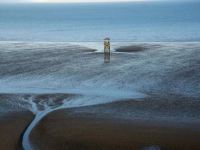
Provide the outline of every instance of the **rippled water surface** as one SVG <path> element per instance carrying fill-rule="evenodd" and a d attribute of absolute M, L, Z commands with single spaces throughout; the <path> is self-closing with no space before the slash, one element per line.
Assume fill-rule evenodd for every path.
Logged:
<path fill-rule="evenodd" d="M 32 4 L 6 5 L 0 4 L 0 41 L 74 41 L 78 42 L 87 41 L 101 41 L 105 36 L 109 36 L 114 41 L 159 41 L 157 42 L 166 41 L 200 41 L 200 1 L 189 1 L 187 2 L 142 2 L 130 3 L 82 4 Z"/>

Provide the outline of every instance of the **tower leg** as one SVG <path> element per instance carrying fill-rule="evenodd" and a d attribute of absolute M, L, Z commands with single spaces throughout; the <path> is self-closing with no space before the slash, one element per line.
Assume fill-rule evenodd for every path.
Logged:
<path fill-rule="evenodd" d="M 110 52 L 104 52 L 104 63 L 109 63 L 110 61 Z"/>

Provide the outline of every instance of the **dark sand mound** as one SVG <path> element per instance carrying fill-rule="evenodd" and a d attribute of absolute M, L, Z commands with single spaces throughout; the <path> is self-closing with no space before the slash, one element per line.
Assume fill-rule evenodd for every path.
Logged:
<path fill-rule="evenodd" d="M 121 149 L 133 149 L 135 150 L 154 145 L 156 145 L 165 150 L 195 150 L 199 149 L 200 143 L 199 144 L 200 135 L 199 122 L 190 122 L 184 123 L 184 121 L 173 120 L 156 120 L 152 115 L 151 111 L 149 111 L 151 105 L 152 110 L 163 112 L 162 117 L 165 115 L 164 111 L 172 104 L 169 102 L 160 110 L 159 106 L 152 106 L 156 103 L 152 100 L 149 101 L 130 101 L 113 103 L 101 105 L 71 109 L 59 110 L 48 115 L 36 126 L 31 135 L 31 141 L 36 149 L 41 150 L 45 149 L 52 150 L 58 149 L 63 150 L 68 149 L 72 150 L 87 149 L 114 149 L 112 150 Z M 142 119 L 141 115 L 138 120 L 133 118 L 139 115 L 139 111 L 134 115 L 137 106 L 138 109 L 144 107 L 149 108 L 147 112 L 149 112 L 148 119 Z M 172 109 L 180 109 L 178 105 L 174 103 Z M 172 114 L 168 114 L 169 119 Z M 186 107 L 182 108 L 187 111 Z M 190 106 L 194 107 L 195 104 Z M 130 117 L 124 117 L 128 115 Z M 187 114 L 183 114 L 183 116 Z"/>
<path fill-rule="evenodd" d="M 33 114 L 27 111 L 22 111 L 20 112 L 14 112 L 1 115 L 0 116 L 0 149 L 3 150 L 20 150 L 22 149 L 21 144 L 21 137 L 25 129 L 32 120 L 33 118 Z"/>
<path fill-rule="evenodd" d="M 135 45 L 126 46 L 122 46 L 118 48 L 116 48 L 117 53 L 118 52 L 127 52 L 131 53 L 134 52 L 138 52 L 147 50 L 151 49 L 160 48 L 161 46 L 162 45 L 154 44 L 156 45 L 150 44 L 137 44 Z"/>

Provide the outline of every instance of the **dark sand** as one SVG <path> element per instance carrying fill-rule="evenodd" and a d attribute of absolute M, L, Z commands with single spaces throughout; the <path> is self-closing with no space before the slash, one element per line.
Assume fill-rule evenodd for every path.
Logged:
<path fill-rule="evenodd" d="M 136 105 L 144 105 L 145 102 L 117 102 L 117 103 L 79 108 L 59 110 L 50 114 L 43 119 L 33 131 L 31 135 L 31 140 L 36 150 L 56 150 L 54 149 L 63 150 L 67 150 L 92 149 L 90 150 L 99 149 L 109 149 L 113 150 L 120 149 L 135 150 L 142 149 L 147 146 L 158 145 L 163 150 L 199 150 L 200 144 L 199 140 L 200 138 L 200 131 L 199 122 L 194 122 L 174 121 L 166 120 L 160 121 L 149 118 L 147 119 L 139 118 L 141 119 L 123 119 L 124 114 L 130 112 L 130 108 Z M 114 113 L 104 113 L 108 110 L 112 110 Z M 180 106 L 174 105 L 175 109 Z M 127 111 L 123 109 L 127 107 Z M 132 113 L 134 113 L 134 109 L 132 109 Z"/>
<path fill-rule="evenodd" d="M 1 115 L 0 116 L 0 150 L 20 150 L 22 149 L 21 144 L 21 137 L 25 129 L 32 120 L 33 119 L 33 115 L 31 112 L 27 111 L 22 111 L 20 112 L 13 112 Z"/>
<path fill-rule="evenodd" d="M 161 47 L 161 45 L 155 44 L 137 44 L 128 46 L 123 46 L 116 48 L 117 53 L 118 52 L 129 52 L 130 53 L 143 51 L 151 49 L 155 49 Z"/>

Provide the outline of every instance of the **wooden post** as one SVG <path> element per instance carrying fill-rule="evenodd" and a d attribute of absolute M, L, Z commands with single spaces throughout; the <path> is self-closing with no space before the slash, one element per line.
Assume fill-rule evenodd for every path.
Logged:
<path fill-rule="evenodd" d="M 110 39 L 109 38 L 105 38 L 104 41 L 104 63 L 109 63 L 110 61 Z"/>

